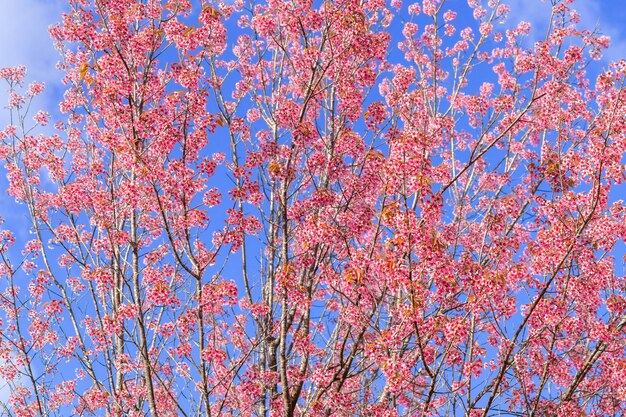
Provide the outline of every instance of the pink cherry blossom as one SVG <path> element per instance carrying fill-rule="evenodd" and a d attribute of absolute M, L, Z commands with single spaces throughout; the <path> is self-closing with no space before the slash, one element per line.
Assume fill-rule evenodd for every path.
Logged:
<path fill-rule="evenodd" d="M 5 222 L 0 225 L 0 376 L 11 392 L 2 405 L 9 415 L 206 416 L 361 416 L 622 415 L 626 410 L 626 297 L 620 248 L 626 236 L 623 156 L 626 151 L 626 60 L 610 64 L 601 54 L 610 46 L 609 37 L 584 29 L 572 0 L 554 0 L 546 34 L 512 18 L 506 1 L 312 1 L 68 0 L 67 11 L 50 31 L 59 52 L 66 90 L 57 108 L 36 111 L 34 97 L 45 92 L 43 83 L 27 83 L 25 67 L 0 69 L 7 90 L 9 125 L 0 129 L 0 157 L 7 180 Z"/>

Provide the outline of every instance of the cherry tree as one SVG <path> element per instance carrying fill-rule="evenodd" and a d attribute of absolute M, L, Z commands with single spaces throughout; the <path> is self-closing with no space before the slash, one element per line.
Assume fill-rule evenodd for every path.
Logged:
<path fill-rule="evenodd" d="M 622 161 L 626 146 L 626 61 L 610 64 L 599 60 L 609 38 L 582 28 L 572 0 L 554 0 L 545 33 L 510 17 L 506 2 L 426 0 L 404 5 L 398 0 L 235 0 L 68 0 L 68 11 L 50 31 L 60 52 L 67 90 L 59 105 L 64 117 L 51 128 L 47 112 L 31 112 L 31 100 L 43 91 L 43 84 L 24 85 L 25 68 L 2 68 L 0 75 L 8 84 L 11 124 L 0 132 L 0 154 L 9 183 L 8 194 L 19 202 L 30 222 L 28 232 L 5 224 L 0 232 L 0 375 L 12 392 L 0 405 L 5 416 L 469 416 L 619 416 L 626 410 L 626 289 L 619 249 L 626 235 Z"/>

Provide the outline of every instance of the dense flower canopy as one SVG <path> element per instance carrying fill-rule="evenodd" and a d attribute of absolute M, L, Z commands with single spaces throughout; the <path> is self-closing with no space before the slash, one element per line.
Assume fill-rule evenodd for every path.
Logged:
<path fill-rule="evenodd" d="M 59 51 L 67 89 L 59 104 L 64 116 L 52 128 L 49 113 L 30 111 L 30 101 L 44 89 L 41 83 L 24 86 L 24 67 L 0 69 L 10 91 L 11 124 L 0 132 L 0 153 L 11 194 L 31 219 L 29 237 L 5 223 L 0 231 L 0 374 L 11 394 L 0 400 L 1 416 L 470 416 L 621 416 L 626 410 L 626 289 L 619 246 L 626 236 L 623 158 L 626 147 L 626 60 L 610 64 L 600 58 L 609 38 L 582 28 L 572 0 L 554 0 L 546 33 L 511 17 L 505 1 L 375 0 L 68 0 L 68 11 L 50 31 Z"/>

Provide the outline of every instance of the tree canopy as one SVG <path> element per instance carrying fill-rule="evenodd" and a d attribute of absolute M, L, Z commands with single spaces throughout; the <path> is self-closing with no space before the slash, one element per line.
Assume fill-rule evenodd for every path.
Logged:
<path fill-rule="evenodd" d="M 60 102 L 61 121 L 31 108 L 31 100 L 44 90 L 41 83 L 24 84 L 24 67 L 0 69 L 9 89 L 11 124 L 0 132 L 0 153 L 11 194 L 29 219 L 29 233 L 6 223 L 0 231 L 0 376 L 11 390 L 0 402 L 0 415 L 13 416 L 512 416 L 621 416 L 626 409 L 626 291 L 621 247 L 626 233 L 623 155 L 626 149 L 626 63 L 600 60 L 609 38 L 583 28 L 572 0 L 554 0 L 546 32 L 514 19 L 505 1 L 419 1 L 412 4 L 380 0 L 67 0 L 68 11 L 50 31 L 59 50 L 66 91 Z"/>

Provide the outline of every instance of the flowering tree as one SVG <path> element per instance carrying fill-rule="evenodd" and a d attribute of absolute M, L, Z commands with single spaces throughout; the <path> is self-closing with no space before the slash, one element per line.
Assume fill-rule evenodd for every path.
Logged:
<path fill-rule="evenodd" d="M 6 416 L 153 416 L 483 416 L 498 415 L 531 416 L 622 415 L 626 409 L 626 282 L 616 269 L 616 245 L 626 237 L 625 205 L 614 199 L 625 176 L 621 160 L 626 148 L 626 61 L 600 71 L 591 66 L 609 39 L 577 27 L 579 17 L 567 0 L 554 0 L 547 33 L 534 32 L 528 23 L 505 23 L 509 7 L 499 2 L 425 0 L 404 8 L 399 0 L 292 0 L 192 2 L 188 0 L 70 0 L 68 12 L 51 32 L 60 50 L 67 89 L 59 108 L 68 116 L 52 130 L 40 129 L 51 118 L 44 112 L 29 116 L 30 100 L 44 88 L 38 83 L 22 89 L 23 67 L 0 70 L 10 89 L 11 124 L 0 133 L 0 152 L 9 180 L 8 192 L 28 210 L 31 236 L 23 242 L 8 229 L 0 231 L 1 314 L 0 375 L 12 391 L 0 406 Z"/>

